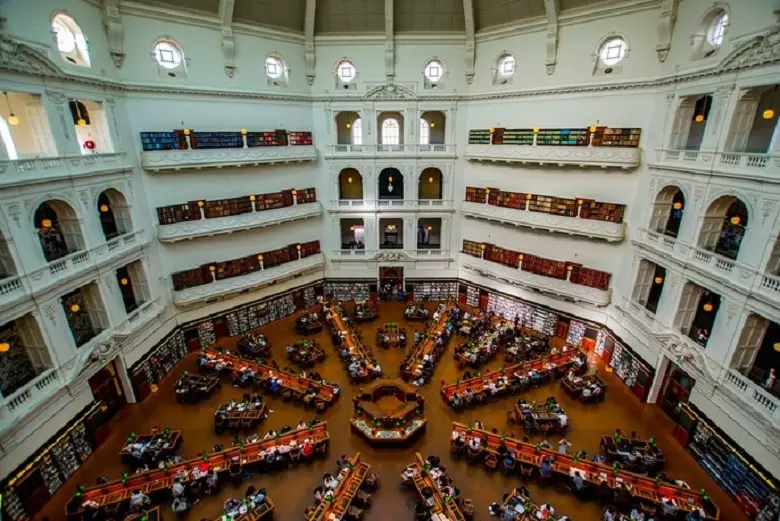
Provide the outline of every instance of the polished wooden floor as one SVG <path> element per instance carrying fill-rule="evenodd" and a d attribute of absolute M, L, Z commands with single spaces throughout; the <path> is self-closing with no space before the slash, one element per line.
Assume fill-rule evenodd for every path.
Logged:
<path fill-rule="evenodd" d="M 477 506 L 475 519 L 488 519 L 487 506 L 519 483 L 518 478 L 506 478 L 499 473 L 489 474 L 480 466 L 469 466 L 463 461 L 452 461 L 449 456 L 449 437 L 452 421 L 469 422 L 480 419 L 486 427 L 522 433 L 520 427 L 506 425 L 506 411 L 515 399 L 511 397 L 462 413 L 455 413 L 440 399 L 438 383 L 442 380 L 453 381 L 459 374 L 452 359 L 453 340 L 436 369 L 432 382 L 421 389 L 426 401 L 427 432 L 405 448 L 373 449 L 350 431 L 351 399 L 357 387 L 349 387 L 346 371 L 331 346 L 327 332 L 314 336 L 329 355 L 317 368 L 326 379 L 341 383 L 343 396 L 337 404 L 320 417 L 327 421 L 331 437 L 329 458 L 275 474 L 255 476 L 250 482 L 257 487 L 265 487 L 276 505 L 275 519 L 285 521 L 302 520 L 304 508 L 313 503 L 312 491 L 321 481 L 322 474 L 332 470 L 339 455 L 361 451 L 381 480 L 366 520 L 413 520 L 414 493 L 399 490 L 399 475 L 406 464 L 412 461 L 415 452 L 439 455 L 464 496 L 472 498 Z M 146 432 L 155 425 L 183 430 L 184 438 L 180 454 L 190 457 L 219 443 L 230 444 L 231 434 L 215 435 L 212 428 L 213 413 L 220 404 L 241 396 L 243 391 L 226 385 L 207 401 L 197 405 L 176 404 L 173 387 L 176 377 L 185 370 L 196 371 L 195 357 L 188 356 L 144 403 L 126 406 L 110 424 L 112 435 L 35 518 L 57 520 L 64 518 L 64 505 L 72 496 L 78 484 L 92 485 L 101 474 L 116 479 L 125 469 L 117 454 L 130 431 Z M 601 435 L 619 428 L 629 432 L 635 430 L 643 438 L 654 436 L 667 457 L 667 474 L 687 480 L 695 488 L 703 487 L 720 507 L 722 521 L 743 521 L 748 519 L 671 435 L 673 424 L 658 406 L 642 404 L 615 376 L 601 372 L 609 386 L 605 403 L 584 405 L 565 396 L 558 384 L 548 384 L 525 394 L 526 399 L 542 401 L 548 396 L 554 395 L 569 414 L 571 427 L 568 438 L 573 444 L 572 450 L 586 449 L 591 455 L 597 451 Z M 596 502 L 581 503 L 571 495 L 530 484 L 534 501 L 553 504 L 558 515 L 568 513 L 573 521 L 597 521 L 602 507 Z M 298 406 L 269 398 L 269 406 L 274 411 L 259 429 L 263 432 L 311 418 L 311 413 Z M 249 482 L 245 482 L 240 490 L 226 483 L 218 496 L 204 498 L 184 518 L 189 520 L 218 519 L 224 499 L 232 495 L 241 496 Z M 271 343 L 273 356 L 284 365 L 284 347 L 298 338 L 294 330 L 292 317 L 263 328 Z M 360 326 L 367 345 L 374 347 L 375 329 L 392 320 L 403 325 L 402 303 L 382 303 L 377 322 Z M 381 350 L 373 348 L 386 376 L 396 376 L 404 352 L 400 349 Z M 222 339 L 221 345 L 232 346 L 236 339 Z M 167 519 L 174 518 L 168 506 L 163 509 Z M 416 324 L 408 323 L 407 327 L 411 337 Z M 497 367 L 502 364 L 500 357 L 490 365 Z"/>

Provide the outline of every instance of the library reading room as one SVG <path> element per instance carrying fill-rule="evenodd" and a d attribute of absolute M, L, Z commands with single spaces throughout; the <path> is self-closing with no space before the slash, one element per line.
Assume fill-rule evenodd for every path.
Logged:
<path fill-rule="evenodd" d="M 0 0 L 0 520 L 5 521 L 665 521 L 780 521 L 780 209 L 780 0 Z"/>

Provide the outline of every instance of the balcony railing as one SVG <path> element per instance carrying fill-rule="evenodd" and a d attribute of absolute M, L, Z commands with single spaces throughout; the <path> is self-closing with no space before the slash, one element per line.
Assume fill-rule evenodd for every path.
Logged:
<path fill-rule="evenodd" d="M 638 167 L 641 160 L 641 150 L 637 148 L 562 146 L 510 145 L 499 145 L 471 144 L 466 146 L 465 158 L 470 160 L 517 163 L 535 165 L 551 164 L 561 166 L 571 166 L 630 169 Z"/>
<path fill-rule="evenodd" d="M 45 371 L 9 396 L 0 398 L 0 434 L 3 433 L 36 407 L 46 401 L 60 389 L 69 384 L 80 375 L 85 365 L 89 361 L 94 350 L 117 337 L 125 337 L 139 331 L 164 308 L 156 301 L 152 301 L 143 305 L 127 316 L 123 322 L 116 327 L 105 330 L 91 340 L 77 351 L 77 358 L 67 371 L 62 368 L 53 368 Z"/>
<path fill-rule="evenodd" d="M 315 217 L 321 214 L 322 210 L 318 201 L 313 203 L 302 204 L 271 210 L 267 210 L 242 214 L 226 217 L 195 220 L 166 225 L 159 225 L 158 230 L 158 239 L 163 242 L 175 242 L 183 240 L 235 232 L 248 229 L 259 228 Z"/>
<path fill-rule="evenodd" d="M 678 260 L 688 265 L 703 274 L 717 279 L 743 292 L 760 298 L 775 306 L 780 302 L 780 277 L 765 273 L 713 252 L 699 247 L 687 245 L 676 239 L 654 231 L 642 229 L 641 242 L 653 249 L 660 255 L 672 255 Z"/>
<path fill-rule="evenodd" d="M 440 212 L 445 211 L 449 212 L 453 211 L 453 200 L 437 199 L 408 200 L 402 199 L 381 199 L 377 200 L 367 199 L 359 200 L 332 200 L 330 204 L 331 211 L 340 212 L 356 212 L 361 213 L 386 210 L 391 211 L 435 211 Z"/>
<path fill-rule="evenodd" d="M 0 185 L 7 185 L 44 182 L 64 178 L 71 178 L 102 173 L 109 173 L 126 170 L 132 168 L 127 159 L 127 154 L 123 152 L 113 153 L 35 158 L 0 161 Z"/>
<path fill-rule="evenodd" d="M 427 156 L 455 156 L 456 150 L 456 144 L 402 144 L 394 145 L 374 144 L 362 145 L 340 144 L 330 146 L 328 155 L 334 157 L 350 155 L 358 155 L 362 156 L 381 155 L 397 156 L 402 155 Z"/>
<path fill-rule="evenodd" d="M 460 265 L 486 277 L 503 282 L 535 289 L 542 292 L 590 303 L 600 306 L 606 306 L 611 302 L 611 289 L 603 290 L 574 283 L 564 280 L 543 276 L 513 268 L 461 253 L 460 258 Z"/>
<path fill-rule="evenodd" d="M 725 374 L 724 383 L 731 391 L 740 396 L 741 399 L 762 415 L 771 419 L 775 425 L 780 424 L 780 399 L 768 393 L 756 383 L 745 377 L 734 369 L 730 369 Z"/>
<path fill-rule="evenodd" d="M 747 179 L 770 180 L 776 181 L 780 173 L 780 156 L 769 154 L 761 154 L 737 152 L 717 152 L 686 150 L 674 150 L 662 149 L 657 151 L 656 166 L 674 169 L 682 169 L 732 177 L 741 177 Z"/>
<path fill-rule="evenodd" d="M 324 256 L 320 253 L 276 266 L 252 272 L 244 275 L 227 278 L 173 292 L 173 300 L 176 305 L 185 306 L 199 302 L 227 296 L 294 277 L 302 275 L 308 272 L 319 270 L 324 266 Z"/>
<path fill-rule="evenodd" d="M 18 300 L 41 292 L 70 278 L 100 266 L 113 259 L 124 255 L 143 244 L 143 230 L 139 230 L 115 238 L 89 250 L 79 251 L 58 259 L 28 273 L 0 281 L 0 306 L 8 305 Z"/>
<path fill-rule="evenodd" d="M 317 158 L 316 147 L 307 145 L 298 146 L 275 146 L 244 148 L 200 149 L 145 151 L 141 153 L 141 162 L 144 169 L 151 171 L 233 167 L 244 167 L 265 164 L 315 161 Z"/>
<path fill-rule="evenodd" d="M 496 221 L 512 225 L 532 228 L 545 229 L 549 231 L 601 239 L 609 241 L 621 241 L 624 236 L 624 224 L 620 222 L 614 222 L 565 216 L 539 212 L 528 211 L 471 202 L 462 202 L 461 210 L 465 216 L 492 221 Z"/>
<path fill-rule="evenodd" d="M 344 249 L 332 251 L 329 257 L 332 261 L 359 262 L 398 261 L 400 262 L 409 261 L 447 261 L 451 260 L 452 254 L 448 249 L 405 249 L 401 246 L 398 248 L 388 248 L 377 250 L 353 249 Z"/>

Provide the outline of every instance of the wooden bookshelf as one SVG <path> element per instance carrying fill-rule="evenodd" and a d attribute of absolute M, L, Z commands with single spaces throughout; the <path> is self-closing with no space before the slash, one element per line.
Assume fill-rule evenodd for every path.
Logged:
<path fill-rule="evenodd" d="M 187 203 L 157 208 L 158 220 L 161 225 L 175 224 L 176 223 L 197 220 L 201 219 L 201 215 L 197 201 L 192 201 Z"/>
<path fill-rule="evenodd" d="M 191 147 L 194 149 L 216 149 L 239 148 L 243 148 L 243 138 L 240 132 L 191 132 L 190 137 Z"/>
<path fill-rule="evenodd" d="M 519 252 L 499 247 L 491 244 L 487 244 L 484 253 L 484 259 L 513 268 L 517 268 Z"/>
<path fill-rule="evenodd" d="M 534 141 L 534 134 L 533 129 L 503 129 L 501 144 L 506 145 L 533 145 Z"/>
<path fill-rule="evenodd" d="M 204 213 L 206 218 L 219 218 L 253 212 L 252 205 L 249 197 L 239 197 L 241 198 L 224 199 L 220 200 L 206 201 L 204 205 Z"/>
<path fill-rule="evenodd" d="M 295 195 L 295 199 L 298 204 L 305 204 L 309 203 L 316 202 L 316 188 L 306 188 L 308 189 L 297 190 Z"/>
<path fill-rule="evenodd" d="M 522 271 L 562 280 L 566 280 L 566 262 L 553 260 L 527 254 L 524 254 L 522 265 Z"/>
<path fill-rule="evenodd" d="M 289 131 L 289 143 L 291 146 L 306 145 L 313 145 L 313 137 L 312 132 L 302 131 Z"/>
<path fill-rule="evenodd" d="M 208 267 L 199 267 L 171 274 L 174 288 L 174 291 L 180 291 L 189 288 L 206 284 L 211 282 L 211 276 Z"/>
<path fill-rule="evenodd" d="M 525 210 L 529 194 L 522 193 L 506 192 L 495 189 L 491 189 L 491 198 L 488 202 L 493 205 L 503 207 L 521 210 Z"/>
<path fill-rule="evenodd" d="M 597 127 L 597 131 L 593 133 L 591 140 L 592 146 L 638 148 L 641 134 L 641 129 L 637 128 L 619 128 Z"/>
<path fill-rule="evenodd" d="M 577 217 L 577 200 L 546 196 L 542 195 L 532 195 L 529 200 L 528 209 L 529 211 L 553 214 L 570 217 Z"/>
<path fill-rule="evenodd" d="M 469 202 L 473 202 L 480 203 L 484 204 L 488 195 L 486 188 L 470 187 L 466 187 L 465 201 Z"/>
<path fill-rule="evenodd" d="M 602 290 L 608 290 L 611 274 L 597 270 L 583 267 L 579 265 L 573 265 L 570 278 L 570 282 Z"/>
<path fill-rule="evenodd" d="M 187 141 L 182 130 L 169 132 L 141 132 L 142 151 L 173 150 L 187 149 Z"/>
<path fill-rule="evenodd" d="M 320 253 L 320 245 L 319 241 L 313 241 L 306 243 L 301 243 L 301 258 L 303 258 L 314 255 Z"/>
<path fill-rule="evenodd" d="M 589 135 L 588 129 L 578 129 L 541 129 L 537 135 L 536 146 L 587 146 Z"/>
<path fill-rule="evenodd" d="M 479 258 L 483 257 L 482 256 L 482 249 L 481 247 L 482 243 L 468 240 L 463 240 L 463 253 Z"/>
<path fill-rule="evenodd" d="M 477 129 L 475 130 L 470 130 L 468 138 L 468 144 L 491 144 L 491 135 L 489 129 Z"/>
<path fill-rule="evenodd" d="M 606 203 L 582 199 L 582 203 L 580 211 L 580 218 L 613 222 L 623 222 L 625 209 L 625 205 L 620 204 Z"/>

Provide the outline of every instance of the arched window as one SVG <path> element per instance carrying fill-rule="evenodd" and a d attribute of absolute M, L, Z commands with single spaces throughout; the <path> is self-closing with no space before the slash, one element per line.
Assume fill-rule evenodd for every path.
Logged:
<path fill-rule="evenodd" d="M 628 50 L 628 46 L 625 40 L 618 37 L 616 38 L 612 38 L 603 43 L 599 51 L 599 59 L 604 66 L 610 67 L 615 65 L 624 59 Z"/>
<path fill-rule="evenodd" d="M 177 69 L 182 65 L 183 59 L 183 53 L 179 45 L 172 41 L 168 40 L 160 40 L 155 44 L 153 53 L 158 65 L 166 69 Z"/>
<path fill-rule="evenodd" d="M 0 118 L 0 136 L 5 146 L 9 160 L 14 160 L 18 159 L 18 154 L 9 128 L 4 118 Z"/>
<path fill-rule="evenodd" d="M 498 76 L 506 78 L 512 76 L 515 71 L 515 61 L 514 57 L 510 54 L 503 54 L 499 59 L 497 65 L 497 72 Z"/>
<path fill-rule="evenodd" d="M 382 126 L 382 144 L 389 145 L 398 145 L 400 142 L 400 129 L 398 121 L 393 118 L 388 118 L 383 121 Z"/>
<path fill-rule="evenodd" d="M 76 65 L 90 67 L 90 60 L 86 38 L 77 23 L 68 15 L 60 13 L 52 19 L 51 29 L 55 39 L 56 45 L 62 59 Z"/>
<path fill-rule="evenodd" d="M 710 25 L 707 31 L 707 42 L 714 47 L 718 47 L 722 44 L 728 25 L 728 13 L 721 11 L 717 17 Z"/>
<path fill-rule="evenodd" d="M 284 73 L 284 65 L 281 59 L 275 56 L 269 56 L 266 58 L 265 67 L 267 76 L 272 79 L 278 79 L 282 77 Z"/>
<path fill-rule="evenodd" d="M 362 121 L 361 118 L 357 118 L 352 124 L 352 145 L 362 145 L 363 143 Z"/>
<path fill-rule="evenodd" d="M 421 118 L 420 121 L 420 129 L 419 133 L 420 135 L 419 144 L 426 145 L 430 144 L 430 124 L 428 120 Z"/>
<path fill-rule="evenodd" d="M 339 79 L 344 83 L 350 83 L 355 79 L 356 75 L 356 69 L 354 65 L 351 61 L 347 60 L 341 60 L 336 67 L 336 72 Z"/>

